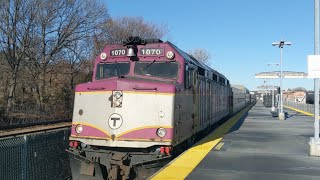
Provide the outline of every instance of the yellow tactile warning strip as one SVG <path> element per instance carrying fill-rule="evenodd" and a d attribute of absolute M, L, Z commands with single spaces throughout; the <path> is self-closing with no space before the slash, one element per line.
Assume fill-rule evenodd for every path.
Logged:
<path fill-rule="evenodd" d="M 186 151 L 176 158 L 150 178 L 150 179 L 154 180 L 173 179 L 185 179 L 202 160 L 211 150 L 214 147 L 221 141 L 223 137 L 238 121 L 253 105 L 249 106 L 238 113 L 222 125 L 212 133 L 207 136 L 201 140 L 192 147 Z"/>
<path fill-rule="evenodd" d="M 297 109 L 287 106 L 282 106 L 284 107 L 295 111 L 309 116 L 314 116 L 314 114 L 307 112 Z"/>

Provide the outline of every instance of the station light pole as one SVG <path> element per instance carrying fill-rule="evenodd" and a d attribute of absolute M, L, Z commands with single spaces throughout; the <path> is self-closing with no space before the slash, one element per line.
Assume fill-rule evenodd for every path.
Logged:
<path fill-rule="evenodd" d="M 311 137 L 309 143 L 309 155 L 312 156 L 320 156 L 320 148 L 319 129 L 319 88 L 320 90 L 319 83 L 320 79 L 318 77 L 314 79 L 314 108 L 315 106 L 314 113 L 314 137 Z M 314 55 L 317 56 L 320 54 L 320 50 L 319 43 L 320 40 L 319 35 L 319 22 L 320 18 L 319 7 L 320 3 L 319 0 L 315 0 L 314 3 Z"/>
<path fill-rule="evenodd" d="M 282 59 L 282 50 L 285 45 L 291 46 L 291 42 L 281 41 L 278 42 L 273 42 L 272 45 L 274 46 L 278 46 L 280 49 L 280 111 L 278 116 L 279 118 L 279 120 L 285 120 L 285 115 L 283 111 L 283 95 L 282 82 L 283 76 Z"/>
<path fill-rule="evenodd" d="M 314 124 L 315 128 L 314 137 L 317 139 L 319 139 L 319 78 L 315 78 L 314 81 L 314 103 L 315 107 L 314 116 Z M 319 55 L 320 50 L 319 49 L 319 0 L 315 0 L 315 28 L 314 47 L 314 53 L 315 55 Z"/>
<path fill-rule="evenodd" d="M 272 106 L 271 111 L 274 112 L 275 110 L 275 105 L 274 107 L 275 102 L 274 95 L 275 95 L 274 90 L 274 81 L 272 81 Z M 269 63 L 266 65 L 271 66 L 279 66 L 279 64 L 277 63 Z"/>

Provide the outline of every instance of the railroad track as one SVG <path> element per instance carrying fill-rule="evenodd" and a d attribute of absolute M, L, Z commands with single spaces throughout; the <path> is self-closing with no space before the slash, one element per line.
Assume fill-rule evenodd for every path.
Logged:
<path fill-rule="evenodd" d="M 27 119 L 7 119 L 1 118 L 0 121 L 0 130 L 6 130 L 20 128 L 32 126 L 39 125 L 44 125 L 56 123 L 65 122 L 69 122 L 73 121 L 70 119 L 64 118 L 66 119 L 37 119 L 33 120 Z"/>
<path fill-rule="evenodd" d="M 60 122 L 54 121 L 56 122 L 49 122 L 33 125 L 29 125 L 12 128 L 11 126 L 9 129 L 1 129 L 0 132 L 0 138 L 10 137 L 15 136 L 17 136 L 25 134 L 33 133 L 37 132 L 53 130 L 63 128 L 67 128 L 71 126 L 71 122 L 66 121 Z"/>

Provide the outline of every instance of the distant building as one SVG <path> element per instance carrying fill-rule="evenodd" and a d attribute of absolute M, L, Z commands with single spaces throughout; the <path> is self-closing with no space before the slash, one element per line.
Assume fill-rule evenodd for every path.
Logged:
<path fill-rule="evenodd" d="M 303 91 L 284 91 L 283 93 L 283 97 L 284 101 L 288 101 L 300 103 L 306 104 L 306 101 L 307 93 Z"/>

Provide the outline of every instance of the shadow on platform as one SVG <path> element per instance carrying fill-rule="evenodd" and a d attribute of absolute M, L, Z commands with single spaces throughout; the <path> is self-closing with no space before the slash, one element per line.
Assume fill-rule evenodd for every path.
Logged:
<path fill-rule="evenodd" d="M 231 133 L 240 129 L 240 128 L 244 122 L 248 115 L 248 112 L 246 112 L 238 121 L 228 132 L 227 134 Z"/>

